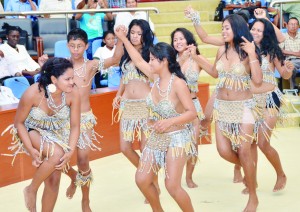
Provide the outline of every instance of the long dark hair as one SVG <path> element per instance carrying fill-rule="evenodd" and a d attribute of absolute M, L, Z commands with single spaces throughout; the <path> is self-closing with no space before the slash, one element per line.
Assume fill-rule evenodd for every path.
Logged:
<path fill-rule="evenodd" d="M 247 53 L 240 48 L 240 44 L 245 41 L 243 41 L 242 36 L 246 38 L 249 42 L 253 42 L 253 38 L 249 30 L 248 26 L 246 22 L 241 16 L 236 14 L 231 14 L 233 15 L 228 15 L 227 17 L 223 19 L 223 24 L 226 20 L 230 23 L 233 33 L 234 37 L 233 38 L 233 46 L 235 50 L 238 54 L 239 55 L 241 60 L 243 60 L 248 56 Z M 260 62 L 261 60 L 259 52 L 259 48 L 256 45 L 255 51 L 258 56 Z M 229 47 L 229 43 L 227 41 L 225 44 L 225 50 L 226 56 Z"/>
<path fill-rule="evenodd" d="M 270 61 L 277 57 L 277 59 L 282 63 L 280 64 L 284 65 L 285 56 L 284 55 L 282 52 L 281 48 L 279 47 L 279 43 L 277 39 L 275 31 L 271 23 L 268 21 L 264 19 L 256 19 L 252 26 L 257 22 L 261 22 L 264 26 L 263 37 L 261 41 L 260 46 L 261 55 L 263 55 L 265 56 L 269 54 L 270 56 Z"/>
<path fill-rule="evenodd" d="M 128 30 L 127 38 L 130 40 L 130 32 L 133 26 L 138 26 L 141 28 L 142 32 L 141 40 L 142 44 L 142 48 L 141 55 L 143 59 L 147 62 L 149 62 L 150 58 L 150 54 L 149 49 L 153 44 L 154 35 L 150 27 L 148 22 L 144 20 L 140 19 L 133 19 L 130 24 Z M 124 49 L 124 54 L 121 59 L 120 63 L 120 67 L 122 67 L 123 63 L 125 64 L 131 61 L 131 59 L 125 47 Z M 144 75 L 141 71 L 137 68 L 138 73 L 142 75 Z"/>
<path fill-rule="evenodd" d="M 168 66 L 169 70 L 171 73 L 175 73 L 178 77 L 185 80 L 185 77 L 181 70 L 180 66 L 176 59 L 176 54 L 177 54 L 175 50 L 172 46 L 168 44 L 163 42 L 160 42 L 155 45 L 156 46 L 150 47 L 150 53 L 156 58 L 161 61 L 165 58 L 166 58 L 168 62 Z"/>
<path fill-rule="evenodd" d="M 189 45 L 194 44 L 192 45 L 196 46 L 196 54 L 199 55 L 200 55 L 200 52 L 198 48 L 198 45 L 193 35 L 190 31 L 185 28 L 178 28 L 174 30 L 171 34 L 171 45 L 175 50 L 178 53 L 174 47 L 174 36 L 176 32 L 181 32 L 186 40 L 188 46 Z"/>
<path fill-rule="evenodd" d="M 73 68 L 73 67 L 72 63 L 68 60 L 64 58 L 59 58 L 55 57 L 47 60 L 41 68 L 41 75 L 38 81 L 39 81 L 38 87 L 40 92 L 42 89 L 42 88 L 46 91 L 46 88 L 48 85 L 52 83 L 51 78 L 51 76 L 53 76 L 57 78 L 64 74 L 67 69 L 69 68 Z M 45 97 L 48 98 L 47 91 L 46 93 L 45 91 Z"/>

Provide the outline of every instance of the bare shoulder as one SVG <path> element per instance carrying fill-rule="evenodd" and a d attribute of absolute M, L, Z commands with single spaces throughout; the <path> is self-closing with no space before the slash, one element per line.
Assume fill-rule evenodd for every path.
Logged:
<path fill-rule="evenodd" d="M 175 75 L 173 82 L 173 87 L 177 88 L 176 89 L 176 90 L 180 90 L 185 87 L 187 87 L 186 81 L 184 79 L 180 78 Z"/>

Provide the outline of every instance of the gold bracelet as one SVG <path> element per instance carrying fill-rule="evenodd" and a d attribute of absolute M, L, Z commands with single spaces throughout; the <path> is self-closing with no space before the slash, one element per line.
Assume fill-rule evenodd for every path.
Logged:
<path fill-rule="evenodd" d="M 253 60 L 249 62 L 249 64 L 253 63 L 258 62 L 257 58 L 256 60 Z"/>

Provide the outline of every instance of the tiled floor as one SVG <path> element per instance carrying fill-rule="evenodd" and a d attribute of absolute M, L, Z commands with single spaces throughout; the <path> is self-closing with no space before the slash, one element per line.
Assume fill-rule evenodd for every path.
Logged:
<path fill-rule="evenodd" d="M 232 183 L 233 165 L 221 159 L 217 152 L 214 144 L 211 145 L 205 145 L 200 147 L 200 161 L 196 168 L 194 177 L 199 186 L 197 189 L 188 189 L 183 179 L 183 185 L 191 196 L 195 211 L 208 212 L 241 212 L 247 201 L 247 196 L 240 193 L 243 188 L 243 184 L 236 184 Z M 259 154 L 258 179 L 259 212 L 295 212 L 300 211 L 300 169 L 299 165 L 300 157 L 300 128 L 286 128 L 278 130 L 277 138 L 273 137 L 272 142 L 273 146 L 277 149 L 281 157 L 283 166 L 288 178 L 286 189 L 278 193 L 273 193 L 272 191 L 276 178 L 274 170 L 261 153 Z M 144 204 L 144 198 L 136 186 L 134 180 L 135 169 L 122 154 L 118 154 L 91 162 L 92 167 L 95 179 L 91 189 L 91 206 L 94 212 L 132 212 L 151 211 L 150 206 Z M 19 212 L 25 211 L 22 189 L 30 182 L 27 181 L 0 188 L 0 212 L 6 211 Z M 64 175 L 61 184 L 59 197 L 54 211 L 61 212 L 68 211 L 77 212 L 81 211 L 80 201 L 81 193 L 79 189 L 72 200 L 65 198 L 65 192 L 70 180 Z M 161 202 L 166 212 L 176 212 L 180 210 L 176 204 L 164 188 L 163 179 L 163 173 L 159 178 L 161 189 Z M 38 208 L 40 211 L 40 204 L 41 194 L 39 191 L 38 198 Z"/>

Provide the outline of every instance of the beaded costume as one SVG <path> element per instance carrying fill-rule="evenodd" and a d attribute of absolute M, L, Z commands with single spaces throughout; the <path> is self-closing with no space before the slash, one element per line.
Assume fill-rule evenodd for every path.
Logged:
<path fill-rule="evenodd" d="M 149 138 L 140 158 L 141 166 L 140 171 L 144 171 L 144 168 L 147 163 L 151 164 L 149 171 L 153 170 L 156 174 L 162 166 L 166 170 L 166 157 L 167 151 L 172 151 L 172 157 L 175 159 L 185 154 L 188 156 L 197 154 L 193 142 L 193 132 L 190 124 L 187 124 L 183 126 L 182 125 L 183 129 L 165 133 L 160 133 L 153 131 L 150 134 Z M 174 78 L 174 75 L 172 75 L 169 83 L 167 92 L 166 97 L 162 99 L 159 103 L 155 104 L 154 103 L 150 92 L 146 99 L 150 114 L 149 119 L 153 121 L 157 121 L 167 119 L 174 117 L 181 116 L 175 109 L 173 104 L 168 97 L 170 93 L 171 89 L 172 82 Z M 153 87 L 159 82 L 156 80 Z"/>
<path fill-rule="evenodd" d="M 265 122 L 264 117 L 264 116 L 266 112 L 269 117 L 278 117 L 281 123 L 282 122 L 286 119 L 286 116 L 287 112 L 280 106 L 282 105 L 286 105 L 286 101 L 283 94 L 279 89 L 277 85 L 277 81 L 274 75 L 274 71 L 272 71 L 269 67 L 269 62 L 267 58 L 266 57 L 262 57 L 262 63 L 261 67 L 263 75 L 263 82 L 277 86 L 272 90 L 264 93 L 257 94 L 253 94 L 255 100 L 260 111 L 258 119 L 255 124 L 255 129 L 254 131 L 257 142 L 259 142 L 258 139 L 258 130 L 261 129 L 265 137 L 270 142 L 270 138 L 267 132 L 267 129 L 272 131 L 273 129 Z"/>
<path fill-rule="evenodd" d="M 198 93 L 198 81 L 200 72 L 198 71 L 194 71 L 192 68 L 193 61 L 190 57 L 189 62 L 189 66 L 187 70 L 184 73 L 186 79 L 187 85 L 191 93 Z M 205 117 L 200 103 L 198 98 L 196 98 L 192 100 L 196 109 L 197 115 L 199 119 L 199 120 L 203 120 Z"/>
<path fill-rule="evenodd" d="M 124 141 L 133 142 L 136 136 L 139 141 L 142 139 L 142 134 L 143 132 L 147 138 L 149 135 L 148 126 L 147 128 L 148 111 L 145 99 L 125 99 L 121 98 L 120 107 L 118 112 L 116 115 L 118 120 L 112 120 L 116 122 L 120 121 L 121 131 L 123 133 L 123 137 Z M 149 83 L 148 78 L 143 74 L 138 73 L 137 69 L 132 62 L 128 63 L 123 63 L 122 67 L 123 77 L 122 75 L 123 84 L 128 84 L 132 80 L 136 80 L 141 81 L 145 83 Z"/>
<path fill-rule="evenodd" d="M 47 154 L 46 159 L 54 154 L 54 150 L 55 144 L 59 145 L 66 153 L 70 151 L 69 143 L 70 123 L 70 110 L 69 106 L 65 105 L 52 116 L 47 115 L 43 110 L 38 107 L 32 107 L 30 112 L 28 116 L 25 121 L 25 125 L 28 131 L 33 130 L 38 131 L 41 136 L 40 155 L 45 148 L 47 149 Z M 11 124 L 2 134 L 9 130 L 12 135 L 12 146 L 9 147 L 9 150 L 14 151 L 14 153 L 9 155 L 14 157 L 12 163 L 13 164 L 15 157 L 20 153 L 28 153 L 23 143 L 18 135 L 17 129 Z"/>
<path fill-rule="evenodd" d="M 244 123 L 251 124 L 255 125 L 256 113 L 258 111 L 256 107 L 256 103 L 253 98 L 244 100 L 236 101 L 221 100 L 216 98 L 214 103 L 213 118 L 218 124 L 219 128 L 224 136 L 230 139 L 232 147 L 235 151 L 240 146 L 242 141 L 247 141 L 246 136 L 252 138 L 252 135 L 245 134 L 245 136 L 241 135 L 242 130 L 240 125 Z M 250 75 L 246 71 L 245 67 L 242 63 L 238 63 L 233 65 L 227 70 L 225 69 L 224 64 L 220 59 L 216 64 L 216 68 L 218 72 L 219 76 L 219 81 L 216 87 L 217 89 L 224 88 L 231 90 L 238 91 L 244 91 L 250 89 Z"/>
<path fill-rule="evenodd" d="M 93 128 L 97 124 L 96 119 L 91 109 L 90 111 L 82 113 L 81 112 L 80 127 L 80 134 L 79 139 L 77 143 L 77 147 L 80 149 L 86 149 L 87 147 L 91 149 L 92 150 L 102 150 L 96 145 L 95 145 L 93 141 L 100 143 L 97 139 L 97 136 L 101 137 L 100 135 L 95 132 Z M 89 132 L 87 131 L 91 131 L 91 136 L 88 135 Z"/>

